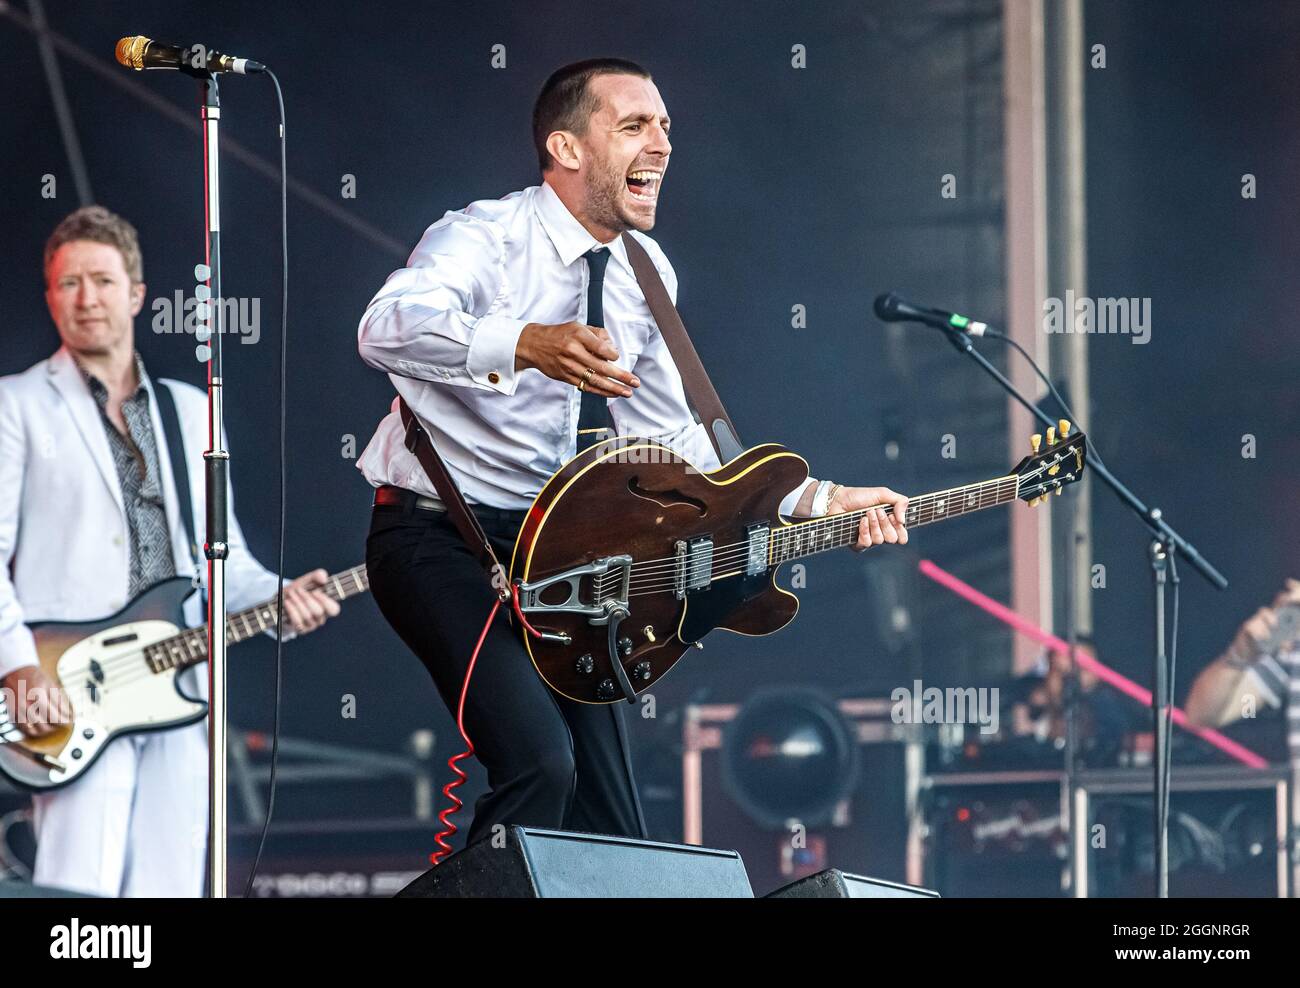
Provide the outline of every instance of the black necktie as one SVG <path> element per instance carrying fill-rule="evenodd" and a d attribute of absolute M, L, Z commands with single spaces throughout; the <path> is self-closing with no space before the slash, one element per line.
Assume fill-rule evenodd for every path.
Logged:
<path fill-rule="evenodd" d="M 584 389 L 581 396 L 581 405 L 577 429 L 577 452 L 580 453 L 595 443 L 607 437 L 609 420 L 607 397 Z M 603 307 L 603 281 L 610 253 L 608 248 L 588 250 L 584 255 L 590 271 L 586 325 L 604 328 Z"/>

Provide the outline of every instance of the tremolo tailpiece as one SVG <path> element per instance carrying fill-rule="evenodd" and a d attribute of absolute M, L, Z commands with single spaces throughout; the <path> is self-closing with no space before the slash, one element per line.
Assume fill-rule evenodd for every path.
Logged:
<path fill-rule="evenodd" d="M 628 702 L 635 702 L 635 692 L 619 657 L 618 625 L 628 616 L 632 557 L 625 554 L 601 558 L 555 575 L 534 581 L 516 580 L 521 610 L 530 615 L 578 614 L 587 617 L 589 623 L 595 626 L 605 625 L 608 629 L 608 649 L 612 667 L 619 686 Z M 560 584 L 567 584 L 568 594 L 562 601 L 550 602 L 542 600 L 543 594 Z M 542 640 L 569 645 L 572 638 L 567 634 L 542 631 Z M 594 602 L 584 603 L 581 598 L 581 584 L 584 577 L 589 578 Z"/>

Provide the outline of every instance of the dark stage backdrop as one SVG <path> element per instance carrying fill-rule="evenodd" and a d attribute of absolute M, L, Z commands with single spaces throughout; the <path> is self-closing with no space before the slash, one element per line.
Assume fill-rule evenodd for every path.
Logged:
<path fill-rule="evenodd" d="M 1087 42 L 1107 44 L 1107 66 L 1086 75 L 1090 294 L 1099 297 L 1145 297 L 1151 300 L 1151 342 L 1136 346 L 1123 336 L 1092 337 L 1089 348 L 1093 401 L 1091 431 L 1109 465 L 1208 555 L 1231 581 L 1228 591 L 1219 593 L 1184 563 L 1177 697 L 1182 700 L 1196 672 L 1231 640 L 1239 623 L 1274 597 L 1286 577 L 1300 577 L 1300 334 L 1292 317 L 1300 269 L 1296 219 L 1300 214 L 1300 107 L 1295 90 L 1300 71 L 1300 5 L 1285 3 L 1133 4 L 1091 0 L 1087 5 Z M 1094 558 L 1107 567 L 1107 587 L 1093 592 L 1098 643 L 1104 657 L 1145 685 L 1151 682 L 1152 592 L 1144 531 L 1112 495 L 1094 483 Z M 1256 198 L 1242 198 L 1243 178 L 1254 175 Z"/>
<path fill-rule="evenodd" d="M 52 27 L 106 65 L 119 36 L 136 33 L 248 55 L 275 66 L 286 88 L 290 176 L 319 200 L 290 195 L 289 573 L 361 561 L 370 494 L 354 463 L 393 395 L 387 380 L 356 357 L 355 329 L 365 304 L 426 228 L 446 210 L 538 182 L 528 125 L 532 98 L 557 65 L 599 53 L 631 57 L 652 70 L 674 121 L 674 156 L 654 232 L 678 270 L 682 314 L 746 442 L 781 441 L 804 454 L 816 475 L 919 492 L 998 475 L 1008 464 L 1005 405 L 998 391 L 927 331 L 881 327 L 870 314 L 870 298 L 890 287 L 998 320 L 1004 313 L 1001 9 L 996 0 L 714 4 L 528 3 L 208 4 L 141 0 L 132 3 L 46 2 Z M 1235 581 L 1231 594 L 1214 596 L 1186 573 L 1185 670 L 1295 566 L 1295 337 L 1285 318 L 1296 271 L 1294 213 L 1296 8 L 1286 4 L 1200 5 L 1183 19 L 1163 5 L 1092 4 L 1087 29 L 1109 44 L 1109 68 L 1088 77 L 1092 294 L 1156 295 L 1153 343 L 1094 340 L 1094 429 L 1111 464 L 1166 511 Z M 658 690 L 659 719 L 635 728 L 662 765 L 671 765 L 675 715 L 689 699 L 742 700 L 757 686 L 801 681 L 837 694 L 885 693 L 917 672 L 934 684 L 979 685 L 1008 670 L 1009 638 L 914 574 L 915 561 L 927 555 L 1000 600 L 1009 596 L 1006 513 L 995 512 L 917 532 L 911 549 L 810 560 L 799 621 L 778 637 L 756 641 L 719 634 Z M 61 67 L 96 200 L 132 219 L 141 232 L 149 301 L 188 289 L 203 245 L 198 135 L 112 82 L 128 83 L 196 120 L 196 84 L 178 74 L 109 68 L 110 80 L 64 52 Z M 225 292 L 261 301 L 261 341 L 227 346 L 228 423 L 238 513 L 259 559 L 274 560 L 279 297 L 277 185 L 230 153 L 223 162 Z M 0 18 L 0 55 L 7 68 L 0 167 L 5 206 L 0 373 L 19 372 L 58 345 L 42 301 L 41 246 L 56 221 L 79 204 L 32 35 Z M 434 728 L 444 760 L 456 738 L 425 674 L 364 598 L 323 631 L 286 649 L 286 735 L 393 750 L 417 727 Z M 1102 491 L 1096 491 L 1097 557 L 1109 566 L 1109 588 L 1096 604 L 1103 651 L 1144 680 L 1146 589 L 1139 532 Z M 223 79 L 223 137 L 272 164 L 276 158 L 274 92 L 264 80 Z M 233 653 L 232 701 L 237 726 L 270 726 L 273 650 L 257 641 Z M 202 383 L 191 337 L 152 333 L 147 307 L 136 333 L 152 372 Z M 401 792 L 372 790 L 332 807 L 339 817 L 404 813 Z M 1261 198 L 1244 203 L 1236 191 L 1242 171 L 1260 175 Z M 1242 432 L 1259 436 L 1259 458 L 1245 462 L 1237 452 Z M 303 815 L 307 797 L 285 791 L 281 813 Z M 42 198 L 43 175 L 56 177 L 57 198 Z M 344 695 L 355 696 L 356 718 L 341 717 Z M 943 457 L 944 436 L 956 437 L 957 458 Z"/>

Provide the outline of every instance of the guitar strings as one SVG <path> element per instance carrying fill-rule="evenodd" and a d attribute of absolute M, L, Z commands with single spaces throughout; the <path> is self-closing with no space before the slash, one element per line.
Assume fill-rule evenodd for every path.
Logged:
<path fill-rule="evenodd" d="M 784 558 L 776 558 L 770 553 L 764 555 L 765 568 L 808 554 L 819 552 L 842 545 L 859 527 L 861 518 L 821 526 L 816 530 L 809 530 L 809 538 L 796 538 L 789 546 L 790 539 L 782 539 L 775 547 L 775 556 L 781 556 L 789 549 L 795 550 L 794 554 Z M 681 578 L 683 567 L 679 559 L 670 564 L 645 567 L 632 564 L 632 576 L 628 585 L 640 587 L 668 577 L 669 584 Z M 748 559 L 751 548 L 745 543 L 732 543 L 736 548 L 724 546 L 721 551 L 716 550 L 709 556 L 711 568 L 718 568 Z M 611 580 L 622 581 L 620 573 L 608 573 L 595 578 L 595 585 L 603 589 Z M 927 524 L 935 520 L 922 518 L 914 521 L 912 527 Z M 967 509 L 963 508 L 962 512 L 951 512 L 951 514 L 965 513 Z M 995 506 L 991 504 L 980 507 Z"/>
<path fill-rule="evenodd" d="M 958 488 L 920 496 L 909 504 L 908 513 L 916 512 L 918 517 L 910 525 L 926 524 L 940 517 L 946 517 L 997 505 L 1007 492 L 1000 488 L 1018 480 L 1013 474 L 1007 477 L 964 488 Z M 787 540 L 800 530 L 823 532 L 850 523 L 858 524 L 870 510 L 881 510 L 892 516 L 892 506 L 883 504 L 790 525 L 773 531 L 774 539 Z M 930 502 L 936 502 L 956 492 L 976 496 L 981 503 L 971 506 L 969 496 L 959 500 L 958 510 L 944 510 L 940 513 L 931 513 L 930 517 L 921 517 L 925 509 L 934 507 Z M 667 570 L 675 567 L 679 561 L 677 556 L 638 561 L 632 564 L 633 570 L 640 572 L 650 571 L 656 566 Z M 748 551 L 748 542 L 736 542 L 714 548 L 714 555 L 738 547 Z M 983 503 L 990 494 L 996 499 L 990 503 Z"/>
<path fill-rule="evenodd" d="M 786 559 L 764 559 L 768 567 L 805 554 L 811 543 L 813 553 L 837 546 L 829 543 L 836 539 L 845 539 L 860 525 L 862 518 L 870 508 L 831 517 L 820 524 L 806 527 L 807 537 L 801 532 L 792 532 L 805 526 L 794 526 L 781 530 L 774 541 L 778 556 L 788 548 L 794 548 L 797 554 Z M 666 564 L 650 561 L 632 564 L 633 575 L 628 587 L 646 588 L 657 578 L 672 577 L 663 586 L 673 586 L 681 576 L 681 560 L 676 557 L 665 557 L 673 560 Z M 911 524 L 913 528 L 944 518 L 1005 503 L 1006 491 L 994 489 L 981 491 L 978 504 L 972 504 L 970 498 L 958 503 L 955 509 L 925 517 L 917 517 Z M 748 543 L 736 542 L 715 549 L 711 557 L 712 569 L 748 558 L 750 548 Z M 596 578 L 594 582 L 601 596 L 610 580 L 623 580 L 620 573 L 610 573 Z M 980 486 L 1001 487 L 1015 477 Z M 893 513 L 888 506 L 880 506 L 887 512 Z M 995 499 L 987 501 L 990 494 Z"/>
<path fill-rule="evenodd" d="M 140 650 L 122 654 L 100 662 L 100 668 L 106 673 L 134 664 L 138 658 L 143 660 L 146 671 L 145 676 L 157 674 L 148 663 L 150 649 L 164 658 L 195 658 L 194 653 L 180 645 L 165 647 L 166 643 L 188 638 L 192 640 L 201 637 L 206 651 L 207 629 L 205 625 L 184 629 L 171 636 L 142 646 Z M 336 574 L 327 579 L 324 592 L 339 601 L 368 589 L 369 584 L 363 567 L 356 567 L 341 574 Z M 251 629 L 247 623 L 247 616 L 266 609 L 274 616 L 274 599 L 237 612 L 227 617 L 227 643 L 231 644 L 250 638 L 260 632 Z M 79 665 L 60 671 L 60 679 L 77 679 L 90 673 L 90 662 L 83 666 Z M 114 685 L 122 685 L 143 677 L 137 676 L 118 680 Z M 237 619 L 245 623 L 242 632 L 234 626 Z M 159 672 L 183 666 L 166 666 Z M 90 687 L 82 685 L 79 689 L 87 693 Z M 343 589 L 335 586 L 336 582 L 343 585 Z"/>

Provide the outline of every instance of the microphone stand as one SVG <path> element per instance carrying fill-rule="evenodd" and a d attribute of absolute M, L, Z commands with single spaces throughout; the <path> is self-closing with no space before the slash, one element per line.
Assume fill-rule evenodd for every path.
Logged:
<path fill-rule="evenodd" d="M 228 511 L 226 496 L 230 453 L 223 447 L 223 339 L 226 328 L 221 286 L 219 157 L 218 148 L 220 105 L 217 77 L 205 69 L 181 69 L 199 79 L 202 104 L 206 238 L 206 259 L 208 318 L 199 334 L 206 333 L 210 347 L 208 370 L 209 447 L 205 454 L 206 532 L 204 550 L 208 563 L 207 642 L 209 661 L 209 895 L 214 898 L 227 897 L 227 783 L 226 776 L 227 730 L 226 603 L 225 564 L 228 554 Z"/>
<path fill-rule="evenodd" d="M 1155 749 L 1153 755 L 1155 806 L 1154 822 L 1155 850 L 1155 895 L 1160 898 L 1168 897 L 1167 820 L 1167 787 L 1166 764 L 1169 739 L 1166 724 L 1171 702 L 1165 646 L 1165 589 L 1169 572 L 1178 583 L 1173 554 L 1180 553 L 1216 588 L 1222 590 L 1228 586 L 1228 580 L 1175 530 L 1165 521 L 1159 508 L 1147 506 L 1108 469 L 1094 458 L 1088 466 L 1134 513 L 1152 536 L 1149 555 L 1155 590 L 1155 647 L 1152 704 Z M 1055 426 L 1056 422 L 1026 397 L 974 347 L 969 335 L 951 327 L 941 325 L 945 335 L 955 348 L 972 359 L 1010 395 L 1046 426 Z M 1072 806 L 1069 818 L 1071 847 L 1075 844 L 1073 831 L 1081 822 L 1074 819 L 1073 804 L 1074 742 L 1072 737 L 1067 741 L 1066 770 Z M 1074 603 L 1072 598 L 1066 602 L 1072 663 L 1077 633 L 1073 611 Z M 1071 536 L 1068 560 L 1070 574 L 1075 573 L 1074 558 L 1076 546 Z"/>

